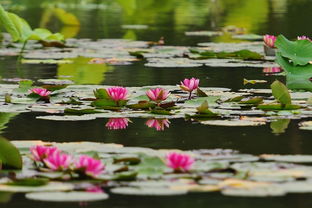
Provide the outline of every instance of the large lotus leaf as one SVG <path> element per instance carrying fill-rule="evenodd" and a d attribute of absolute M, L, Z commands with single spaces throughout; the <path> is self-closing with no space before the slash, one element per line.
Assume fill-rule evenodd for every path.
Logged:
<path fill-rule="evenodd" d="M 278 52 L 276 55 L 276 62 L 288 73 L 295 74 L 299 73 L 302 74 L 306 74 L 308 79 L 309 78 L 311 78 L 307 76 L 312 74 L 312 65 L 310 64 L 309 64 L 302 66 L 298 65 L 296 66 L 291 63 L 287 58 L 284 58 L 281 52 Z M 312 61 L 312 58 L 311 59 Z"/>
<path fill-rule="evenodd" d="M 2 161 L 2 164 L 5 168 L 22 169 L 23 164 L 21 155 L 20 154 L 18 149 L 6 139 L 0 137 L 0 161 Z"/>
<path fill-rule="evenodd" d="M 291 60 L 292 61 L 294 65 L 305 65 L 309 63 L 312 59 L 312 43 L 308 40 L 304 40 L 290 41 L 282 35 L 279 35 L 276 40 L 275 45 L 278 49 L 282 56 L 287 58 Z"/>
<path fill-rule="evenodd" d="M 1 25 L 3 25 L 6 30 L 11 36 L 14 42 L 20 40 L 20 34 L 15 25 L 11 19 L 8 14 L 4 9 L 0 3 L 0 21 Z"/>
<path fill-rule="evenodd" d="M 24 41 L 28 40 L 28 39 L 32 32 L 32 30 L 28 23 L 22 18 L 16 15 L 17 14 L 9 13 L 9 12 L 7 13 L 9 17 L 15 26 L 15 27 L 18 31 L 20 35 L 20 41 Z"/>

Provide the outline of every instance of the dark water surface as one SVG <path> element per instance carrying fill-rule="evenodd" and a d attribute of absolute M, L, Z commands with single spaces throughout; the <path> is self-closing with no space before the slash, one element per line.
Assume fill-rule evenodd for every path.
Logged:
<path fill-rule="evenodd" d="M 209 30 L 218 30 L 225 26 L 233 25 L 246 28 L 247 32 L 262 34 L 283 34 L 290 38 L 294 38 L 299 35 L 305 35 L 312 36 L 312 28 L 309 23 L 312 4 L 312 0 L 154 0 L 150 0 L 64 1 L 52 1 L 21 0 L 17 1 L 4 1 L 5 6 L 28 20 L 33 27 L 45 26 L 55 32 L 61 30 L 70 37 L 85 38 L 129 38 L 139 40 L 146 40 L 157 41 L 160 37 L 164 37 L 167 45 L 195 45 L 200 42 L 217 41 L 229 41 L 228 37 L 215 38 L 201 37 L 188 37 L 184 35 L 184 31 Z M 160 132 L 145 126 L 146 119 L 133 119 L 126 130 L 110 131 L 105 126 L 107 119 L 98 119 L 94 121 L 66 122 L 58 122 L 39 120 L 34 119 L 37 114 L 26 113 L 14 116 L 7 124 L 2 136 L 12 140 L 38 140 L 63 142 L 87 140 L 92 141 L 123 144 L 127 146 L 135 146 L 157 148 L 202 149 L 207 148 L 229 148 L 252 154 L 272 153 L 289 154 L 312 154 L 312 139 L 310 131 L 302 131 L 298 129 L 298 121 L 292 120 L 284 133 L 274 134 L 269 124 L 258 127 L 229 127 L 207 126 L 186 121 L 182 119 L 170 120 L 170 127 Z M 269 83 L 251 86 L 257 88 L 268 88 L 270 83 L 277 78 L 285 83 L 285 77 L 268 76 L 264 73 L 262 68 L 215 68 L 209 67 L 172 69 L 168 68 L 146 68 L 142 62 L 126 66 L 110 66 L 86 81 L 83 74 L 74 81 L 78 84 L 99 84 L 133 86 L 156 85 L 172 85 L 176 84 L 185 77 L 196 77 L 201 79 L 201 86 L 216 87 L 226 87 L 235 90 L 247 87 L 243 85 L 242 78 L 253 79 L 266 79 Z M 87 204 L 88 207 L 106 207 L 110 208 L 137 207 L 225 207 L 270 207 L 274 208 L 291 207 L 312 207 L 311 195 L 290 195 L 286 197 L 266 198 L 257 199 L 253 198 L 234 198 L 208 193 L 206 194 L 191 194 L 185 197 L 136 197 L 112 195 L 108 201 Z M 62 66 L 52 65 L 22 65 L 20 70 L 16 69 L 15 57 L 0 57 L 0 78 L 7 78 L 21 77 L 36 80 L 42 78 L 61 78 L 63 71 Z M 77 16 L 81 23 L 80 28 L 69 27 L 64 25 L 54 18 L 48 19 L 49 7 L 55 3 Z M 34 202 L 26 201 L 23 195 L 14 195 L 12 200 L 6 204 L 1 204 L 1 207 L 77 207 L 83 205 L 76 203 L 63 204 Z M 144 30 L 124 29 L 120 26 L 130 24 L 148 25 L 150 27 Z"/>

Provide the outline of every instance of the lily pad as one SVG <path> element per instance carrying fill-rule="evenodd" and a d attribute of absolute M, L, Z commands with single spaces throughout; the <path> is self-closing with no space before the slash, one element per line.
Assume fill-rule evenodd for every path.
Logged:
<path fill-rule="evenodd" d="M 82 192 L 80 192 L 74 191 L 76 192 L 50 192 L 34 193 L 30 193 L 26 194 L 26 198 L 29 199 L 38 201 L 57 202 L 82 202 L 99 201 L 108 199 L 108 195 L 105 193 Z"/>
<path fill-rule="evenodd" d="M 163 196 L 182 195 L 187 194 L 187 191 L 185 190 L 173 190 L 166 188 L 154 188 L 156 187 L 151 188 L 147 188 L 131 187 L 118 187 L 120 188 L 115 188 L 111 189 L 111 191 L 113 194 L 130 195 L 149 196 Z"/>

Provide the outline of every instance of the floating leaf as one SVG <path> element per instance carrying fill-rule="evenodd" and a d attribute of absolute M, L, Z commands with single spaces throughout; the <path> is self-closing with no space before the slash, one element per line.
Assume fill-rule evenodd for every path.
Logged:
<path fill-rule="evenodd" d="M 55 202 L 82 202 L 99 201 L 108 199 L 108 195 L 105 193 L 82 192 L 80 192 L 74 191 L 76 192 L 50 192 L 34 193 L 30 193 L 26 194 L 26 198 L 28 199 L 40 201 Z"/>
<path fill-rule="evenodd" d="M 133 195 L 152 196 L 162 196 L 179 195 L 183 195 L 187 193 L 187 191 L 185 190 L 173 190 L 165 188 L 146 188 L 128 187 L 122 187 L 118 188 L 115 188 L 111 189 L 111 192 L 115 194 L 129 195 Z"/>

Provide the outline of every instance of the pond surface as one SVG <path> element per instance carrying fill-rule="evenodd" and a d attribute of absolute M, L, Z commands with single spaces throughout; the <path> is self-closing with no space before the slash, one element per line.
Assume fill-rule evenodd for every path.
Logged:
<path fill-rule="evenodd" d="M 306 26 L 308 19 L 306 15 L 312 10 L 312 2 L 308 0 L 190 0 L 128 0 L 88 1 L 54 1 L 58 5 L 77 16 L 81 23 L 80 28 L 64 26 L 55 18 L 49 19 L 49 8 L 54 4 L 49 1 L 21 0 L 5 3 L 6 7 L 28 20 L 33 27 L 46 27 L 54 31 L 63 31 L 68 37 L 97 39 L 101 38 L 130 38 L 136 40 L 158 41 L 163 36 L 167 45 L 177 45 L 194 46 L 198 43 L 213 41 L 234 41 L 227 37 L 209 37 L 185 36 L 185 31 L 219 30 L 223 27 L 233 25 L 244 28 L 248 32 L 258 34 L 283 34 L 289 38 L 294 38 L 299 35 L 312 36 L 312 28 Z M 110 143 L 119 143 L 128 146 L 135 146 L 157 148 L 176 148 L 185 150 L 194 149 L 211 149 L 216 148 L 235 149 L 244 153 L 259 154 L 265 153 L 288 154 L 312 154 L 312 139 L 310 131 L 303 131 L 298 129 L 298 120 L 292 120 L 284 133 L 274 134 L 269 124 L 257 127 L 230 127 L 208 126 L 177 119 L 170 120 L 170 127 L 161 132 L 146 126 L 146 119 L 133 119 L 126 130 L 108 130 L 105 126 L 107 119 L 98 119 L 93 121 L 61 122 L 46 121 L 35 119 L 38 114 L 29 113 L 15 115 L 7 124 L 1 135 L 11 140 L 38 140 L 64 142 L 83 140 Z M 22 65 L 17 71 L 16 62 L 16 57 L 0 57 L 0 78 L 5 79 L 20 77 L 35 80 L 39 79 L 73 77 L 76 84 L 97 84 L 131 86 L 158 85 L 174 85 L 186 77 L 196 77 L 200 79 L 202 87 L 224 87 L 236 90 L 247 88 L 269 88 L 270 83 L 277 78 L 285 83 L 285 77 L 269 74 L 262 68 L 250 68 L 246 67 L 236 68 L 201 67 L 195 68 L 148 68 L 141 62 L 123 66 L 107 66 L 102 70 L 93 72 L 91 68 L 78 75 L 76 71 L 64 72 L 64 68 L 60 65 Z M 80 206 L 95 207 L 173 207 L 205 207 L 209 206 L 220 207 L 250 207 L 250 203 L 255 207 L 308 207 L 312 205 L 311 195 L 290 195 L 286 197 L 266 198 L 258 199 L 225 197 L 218 194 L 192 194 L 181 197 L 144 197 L 112 196 L 109 200 L 97 203 L 83 204 L 72 203 L 68 204 L 41 203 L 25 200 L 23 195 L 15 195 L 9 203 L 0 206 L 5 207 L 76 207 Z M 268 80 L 268 83 L 243 86 L 243 78 L 250 79 Z M 121 25 L 147 25 L 148 29 L 124 29 Z M 92 77 L 87 77 L 86 73 L 94 73 Z M 6 83 L 3 79 L 0 83 Z"/>

